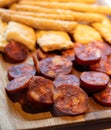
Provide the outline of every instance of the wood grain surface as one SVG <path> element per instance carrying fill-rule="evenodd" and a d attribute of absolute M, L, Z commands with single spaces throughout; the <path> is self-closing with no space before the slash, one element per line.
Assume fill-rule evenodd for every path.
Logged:
<path fill-rule="evenodd" d="M 18 103 L 13 103 L 9 100 L 7 96 L 4 88 L 5 88 L 8 82 L 7 75 L 7 69 L 11 64 L 5 62 L 3 59 L 2 55 L 0 55 L 0 130 L 19 129 L 24 129 L 37 128 L 41 128 L 55 126 L 70 124 L 74 124 L 86 122 L 96 120 L 103 119 L 107 119 L 111 118 L 111 107 L 104 107 L 99 105 L 91 98 L 90 97 L 89 104 L 89 109 L 88 113 L 77 116 L 55 117 L 52 116 L 50 112 L 39 113 L 35 114 L 29 114 L 24 112 L 21 108 L 20 104 Z M 32 63 L 33 64 L 31 56 L 29 55 L 28 59 L 24 62 Z M 75 71 L 74 73 L 76 73 Z"/>

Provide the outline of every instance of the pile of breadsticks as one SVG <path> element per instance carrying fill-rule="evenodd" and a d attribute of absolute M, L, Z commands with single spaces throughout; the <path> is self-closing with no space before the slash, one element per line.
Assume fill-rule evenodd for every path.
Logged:
<path fill-rule="evenodd" d="M 98 35 L 98 34 L 94 32 L 98 31 L 102 38 L 104 38 L 107 42 L 111 43 L 110 34 L 111 36 L 111 25 L 109 20 L 107 16 L 111 15 L 111 7 L 104 6 L 98 5 L 96 4 L 97 0 L 43 0 L 45 1 L 37 0 L 21 0 L 15 1 L 17 0 L 12 0 L 9 3 L 13 3 L 7 9 L 5 8 L 0 8 L 0 15 L 2 20 L 6 22 L 8 22 L 12 21 L 24 24 L 29 26 L 35 29 L 44 30 L 49 30 L 64 31 L 74 35 L 75 41 L 80 42 L 81 32 L 81 30 L 83 34 L 88 33 L 92 34 L 93 37 L 93 31 L 97 37 Z M 95 40 L 101 39 L 100 36 Z M 5 0 L 7 4 L 9 0 Z M 79 38 L 78 36 L 78 32 L 80 36 Z M 84 38 L 88 38 L 88 36 Z M 81 40 L 84 41 L 84 39 Z M 5 6 L 0 6 L 3 7 Z"/>

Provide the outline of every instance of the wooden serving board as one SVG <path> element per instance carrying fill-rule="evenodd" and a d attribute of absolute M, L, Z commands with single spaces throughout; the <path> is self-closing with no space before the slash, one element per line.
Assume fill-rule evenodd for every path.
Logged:
<path fill-rule="evenodd" d="M 104 119 L 111 119 L 111 107 L 104 107 L 99 105 L 91 98 L 90 97 L 89 104 L 89 112 L 85 114 L 79 115 L 79 116 L 53 117 L 50 112 L 39 113 L 35 114 L 29 114 L 24 112 L 21 108 L 20 104 L 18 103 L 12 103 L 8 98 L 4 88 L 5 88 L 8 82 L 7 73 L 7 67 L 11 65 L 11 64 L 5 62 L 3 59 L 2 55 L 0 55 L 0 128 L 1 130 L 18 129 L 23 129 L 40 128 L 49 127 L 62 125 L 71 124 L 75 125 L 74 124 L 86 122 L 95 120 Z M 26 62 L 33 63 L 30 54 Z"/>

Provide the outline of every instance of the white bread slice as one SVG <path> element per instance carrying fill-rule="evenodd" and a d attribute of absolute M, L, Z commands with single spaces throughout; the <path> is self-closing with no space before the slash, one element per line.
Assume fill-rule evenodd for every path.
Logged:
<path fill-rule="evenodd" d="M 60 31 L 37 31 L 36 34 L 37 38 L 37 42 L 38 44 L 44 52 L 52 51 L 56 50 L 60 50 L 65 49 L 73 48 L 74 45 L 69 36 L 66 32 Z"/>
<path fill-rule="evenodd" d="M 0 52 L 4 52 L 4 48 L 8 43 L 5 38 L 4 35 L 5 31 L 7 27 L 7 23 L 3 22 L 0 18 Z"/>
<path fill-rule="evenodd" d="M 14 40 L 23 44 L 27 46 L 31 51 L 34 50 L 36 42 L 36 37 L 35 32 L 32 28 L 22 24 L 16 22 L 12 22 L 12 21 L 8 23 L 8 25 L 7 29 L 5 33 L 5 37 L 7 41 Z"/>

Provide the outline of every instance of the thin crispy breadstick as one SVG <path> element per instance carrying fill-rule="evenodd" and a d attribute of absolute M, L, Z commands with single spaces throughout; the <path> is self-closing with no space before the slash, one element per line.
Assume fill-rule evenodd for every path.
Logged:
<path fill-rule="evenodd" d="M 96 2 L 96 0 L 44 0 L 46 3 L 46 1 L 49 2 L 74 2 L 83 3 L 87 3 L 92 4 Z M 37 1 L 42 1 L 40 0 L 30 0 L 32 1 L 28 0 L 22 0 L 18 3 L 23 4 L 29 3 Z"/>
<path fill-rule="evenodd" d="M 8 6 L 13 3 L 19 0 L 0 0 L 0 7 L 4 7 Z"/>
<path fill-rule="evenodd" d="M 3 20 L 7 22 L 12 21 L 18 22 L 24 24 L 25 24 L 32 27 L 36 29 L 49 30 L 56 30 L 63 31 L 67 32 L 72 33 L 77 25 L 77 22 L 73 22 L 58 20 L 51 20 L 43 18 L 36 18 L 29 16 L 25 16 L 16 14 L 12 14 L 8 12 L 4 12 L 1 17 L 2 19 Z"/>
<path fill-rule="evenodd" d="M 73 3 L 75 2 L 72 3 L 68 2 L 70 3 L 66 3 L 62 2 L 63 3 L 59 2 L 40 2 L 36 1 L 35 4 L 34 6 L 33 4 L 33 8 L 35 6 L 40 6 L 49 8 L 53 8 L 54 10 L 54 8 L 59 9 L 71 10 L 76 11 L 83 12 L 87 12 L 90 13 L 88 12 L 99 13 L 109 15 L 111 15 L 111 7 L 105 6 L 93 5 L 81 3 Z M 23 5 L 18 5 L 17 9 L 18 8 L 23 8 Z M 30 6 L 28 7 L 32 8 L 32 6 Z"/>
<path fill-rule="evenodd" d="M 59 14 L 52 14 L 40 13 L 30 12 L 18 11 L 10 10 L 0 9 L 0 14 L 1 14 L 5 11 L 7 11 L 12 14 L 16 14 L 26 16 L 31 16 L 37 18 L 45 18 L 50 19 L 61 20 L 70 21 L 85 22 L 91 23 L 94 22 L 101 22 L 105 19 L 107 18 L 103 15 L 98 14 L 94 13 L 86 13 L 72 12 L 72 10 L 70 14 L 61 14 L 63 13 Z"/>

